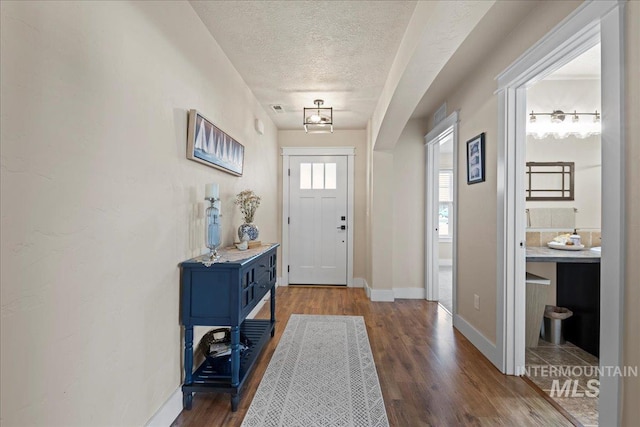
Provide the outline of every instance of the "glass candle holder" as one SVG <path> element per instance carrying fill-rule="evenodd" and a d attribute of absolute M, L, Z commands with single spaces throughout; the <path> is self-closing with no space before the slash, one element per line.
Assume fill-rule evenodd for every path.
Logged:
<path fill-rule="evenodd" d="M 221 233 L 220 210 L 218 206 L 216 206 L 216 202 L 220 202 L 220 198 L 210 197 L 206 197 L 204 198 L 210 202 L 210 206 L 205 210 L 205 242 L 206 246 L 209 250 L 209 258 L 216 261 L 219 257 L 217 250 L 221 244 Z"/>

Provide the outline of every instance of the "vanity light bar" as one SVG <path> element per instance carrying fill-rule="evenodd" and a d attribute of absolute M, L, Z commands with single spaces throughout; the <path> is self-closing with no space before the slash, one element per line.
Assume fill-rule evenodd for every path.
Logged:
<path fill-rule="evenodd" d="M 537 113 L 533 111 L 529 114 L 531 123 L 535 123 L 538 116 L 551 116 L 551 121 L 556 123 L 564 121 L 567 115 L 571 115 L 573 123 L 579 121 L 579 116 L 594 116 L 594 122 L 600 122 L 600 114 L 596 109 L 594 113 L 578 113 L 575 109 L 573 113 L 566 113 L 561 110 L 555 110 L 550 113 Z"/>

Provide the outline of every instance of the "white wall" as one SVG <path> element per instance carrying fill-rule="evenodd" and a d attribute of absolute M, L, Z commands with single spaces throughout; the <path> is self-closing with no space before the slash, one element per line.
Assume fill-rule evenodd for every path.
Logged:
<path fill-rule="evenodd" d="M 572 79 L 568 80 L 552 75 L 544 80 L 538 82 L 527 89 L 527 112 L 532 111 L 546 113 L 550 113 L 555 110 L 561 110 L 567 113 L 575 111 L 586 113 L 601 112 L 600 78 Z M 591 116 L 580 116 L 580 121 L 587 120 L 591 120 Z M 539 116 L 540 121 L 548 120 L 548 117 Z M 566 120 L 571 120 L 571 117 L 567 115 Z"/>
<path fill-rule="evenodd" d="M 263 241 L 277 241 L 277 158 L 276 129 L 188 3 L 181 2 L 1 2 L 1 228 L 1 315 L 2 425 L 89 426 L 144 425 L 181 382 L 181 329 L 179 323 L 179 263 L 203 250 L 202 223 L 198 216 L 207 182 L 219 182 L 223 201 L 224 242 L 229 245 L 241 217 L 231 202 L 234 194 L 249 187 L 264 198 L 255 218 Z M 187 109 L 196 108 L 245 145 L 245 175 L 239 178 L 185 159 Z M 266 124 L 263 137 L 252 129 L 256 116 Z"/>
<path fill-rule="evenodd" d="M 601 226 L 601 146 L 599 134 L 584 139 L 580 139 L 574 136 L 560 140 L 548 138 L 538 140 L 527 136 L 527 145 L 526 162 L 553 162 L 562 161 L 575 163 L 574 181 L 575 201 L 526 201 L 526 208 L 560 208 L 572 207 L 577 209 L 576 218 L 576 227 L 580 229 L 594 229 L 599 230 Z"/>
<path fill-rule="evenodd" d="M 601 147 L 599 134 L 582 139 L 572 136 L 562 139 L 547 137 L 543 139 L 537 139 L 532 136 L 527 136 L 526 162 L 547 162 L 556 161 L 575 162 L 575 201 L 526 201 L 527 208 L 574 207 L 578 209 L 576 216 L 576 227 L 582 229 L 601 229 Z M 555 110 L 587 112 L 601 111 L 600 92 L 600 80 L 542 80 L 527 90 L 527 111 L 548 112 Z M 591 120 L 591 116 L 582 116 L 580 121 Z M 541 121 L 547 117 L 540 117 Z M 569 116 L 565 120 L 571 120 Z"/>

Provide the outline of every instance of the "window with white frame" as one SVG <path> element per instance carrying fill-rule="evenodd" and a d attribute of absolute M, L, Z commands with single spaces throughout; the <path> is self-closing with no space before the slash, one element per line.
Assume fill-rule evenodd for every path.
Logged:
<path fill-rule="evenodd" d="M 318 190 L 328 189 L 335 190 L 337 183 L 337 172 L 336 163 L 300 163 L 300 189 L 305 190 L 311 189 Z"/>
<path fill-rule="evenodd" d="M 441 169 L 439 173 L 439 217 L 438 234 L 440 238 L 449 239 L 453 237 L 453 224 L 451 220 L 453 211 L 453 171 L 450 169 Z"/>

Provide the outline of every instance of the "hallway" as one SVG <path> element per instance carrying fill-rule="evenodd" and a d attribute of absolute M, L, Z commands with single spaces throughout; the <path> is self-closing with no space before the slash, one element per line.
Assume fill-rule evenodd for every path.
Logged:
<path fill-rule="evenodd" d="M 239 426 L 250 404 L 251 400 L 291 313 L 309 314 L 360 315 L 364 317 L 379 377 L 389 421 L 392 426 L 503 425 L 533 426 L 548 425 L 572 425 L 564 417 L 520 378 L 502 375 L 470 342 L 452 328 L 451 316 L 438 307 L 437 303 L 420 300 L 399 300 L 394 303 L 368 301 L 364 289 L 352 288 L 316 288 L 278 287 L 277 291 L 276 336 L 266 348 L 244 390 L 237 413 L 230 413 L 229 396 L 225 394 L 196 394 L 192 410 L 183 412 L 174 422 L 173 426 Z M 268 303 L 256 317 L 268 318 Z"/>

